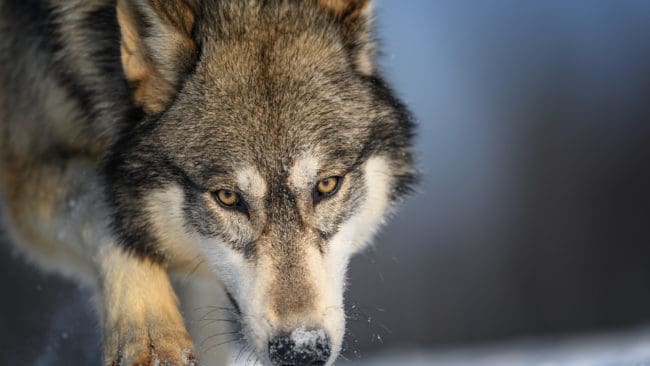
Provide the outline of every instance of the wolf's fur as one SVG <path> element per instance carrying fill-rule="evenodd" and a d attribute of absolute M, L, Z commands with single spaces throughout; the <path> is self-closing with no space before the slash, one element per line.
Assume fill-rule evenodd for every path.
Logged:
<path fill-rule="evenodd" d="M 238 310 L 245 336 L 263 363 L 271 363 L 266 349 L 270 338 L 303 326 L 323 329 L 332 341 L 331 365 L 340 350 L 344 329 L 343 296 L 348 259 L 366 244 L 394 203 L 406 194 L 414 179 L 411 145 L 412 124 L 404 107 L 392 94 L 375 67 L 369 0 L 164 1 L 160 0 L 6 0 L 0 3 L 0 186 L 4 199 L 4 217 L 14 242 L 43 267 L 60 272 L 95 287 L 104 325 L 105 364 L 145 364 L 164 359 L 172 364 L 191 364 L 195 347 L 185 328 L 168 274 L 217 275 Z M 238 192 L 247 205 L 239 211 L 220 207 L 213 194 L 222 188 Z M 313 197 L 317 181 L 332 176 L 342 177 L 336 194 L 317 203 Z"/>

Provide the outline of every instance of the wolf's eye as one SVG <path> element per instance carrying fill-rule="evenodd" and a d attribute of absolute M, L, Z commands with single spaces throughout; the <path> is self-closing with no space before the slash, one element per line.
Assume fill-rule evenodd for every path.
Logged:
<path fill-rule="evenodd" d="M 239 202 L 239 195 L 235 192 L 229 190 L 225 190 L 224 189 L 217 191 L 215 195 L 220 204 L 227 207 L 232 207 L 236 206 Z"/>
<path fill-rule="evenodd" d="M 318 202 L 324 198 L 334 195 L 338 190 L 341 181 L 341 177 L 336 176 L 332 176 L 318 181 L 315 187 L 314 194 L 314 201 Z"/>

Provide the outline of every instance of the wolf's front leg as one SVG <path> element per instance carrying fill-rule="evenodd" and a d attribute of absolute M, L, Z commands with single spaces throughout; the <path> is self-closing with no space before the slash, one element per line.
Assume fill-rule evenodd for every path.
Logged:
<path fill-rule="evenodd" d="M 112 246 L 103 249 L 99 255 L 102 272 L 100 287 L 100 294 L 104 309 L 104 365 L 132 366 L 137 365 L 196 365 L 193 343 L 186 329 L 178 307 L 178 300 L 172 288 L 165 267 L 149 259 L 127 254 L 123 249 Z"/>

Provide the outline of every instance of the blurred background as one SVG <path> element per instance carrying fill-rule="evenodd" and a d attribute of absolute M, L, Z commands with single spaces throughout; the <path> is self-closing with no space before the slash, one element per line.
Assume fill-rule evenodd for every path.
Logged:
<path fill-rule="evenodd" d="M 635 342 L 635 349 L 650 350 L 650 194 L 650 1 L 563 0 L 541 1 L 376 0 L 377 27 L 384 54 L 380 60 L 388 79 L 412 110 L 419 124 L 417 147 L 423 178 L 417 192 L 378 236 L 375 246 L 352 262 L 348 295 L 350 324 L 345 356 L 353 363 L 397 353 L 423 354 L 429 350 L 476 349 L 484 344 L 520 344 L 522 339 L 547 346 L 552 340 L 588 336 L 606 342 Z M 69 356 L 83 364 L 98 363 L 99 336 L 90 304 L 90 294 L 62 280 L 36 272 L 2 245 L 0 287 L 3 291 L 0 325 L 0 365 L 9 353 L 26 364 L 64 365 Z M 419 364 L 431 364 L 433 358 L 422 357 Z"/>

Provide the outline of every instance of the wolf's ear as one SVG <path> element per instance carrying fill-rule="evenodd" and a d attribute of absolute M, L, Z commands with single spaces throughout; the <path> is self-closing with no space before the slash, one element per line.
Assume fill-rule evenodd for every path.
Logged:
<path fill-rule="evenodd" d="M 374 70 L 375 43 L 371 32 L 372 10 L 372 0 L 316 0 L 318 6 L 337 22 L 340 26 L 342 39 L 346 48 L 349 52 L 356 68 L 361 73 L 367 75 L 373 74 Z"/>
<path fill-rule="evenodd" d="M 195 0 L 117 0 L 117 13 L 121 36 L 121 60 L 126 77 L 133 90 L 133 102 L 149 114 L 161 113 L 176 94 L 182 76 L 196 63 L 197 53 L 197 45 L 192 35 L 196 17 L 196 8 Z"/>

